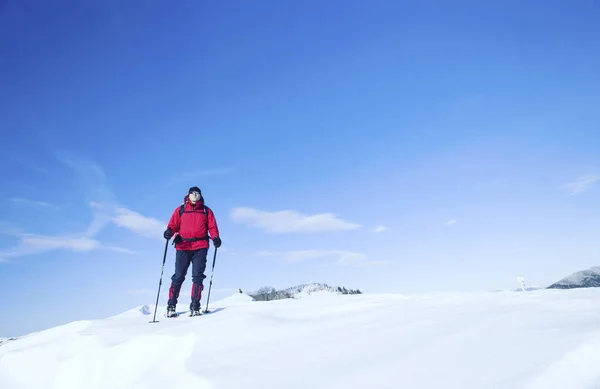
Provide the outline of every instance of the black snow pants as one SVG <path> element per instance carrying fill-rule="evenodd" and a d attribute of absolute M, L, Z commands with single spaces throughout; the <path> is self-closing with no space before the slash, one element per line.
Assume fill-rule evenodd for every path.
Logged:
<path fill-rule="evenodd" d="M 207 261 L 208 248 L 193 250 L 177 250 L 176 255 L 175 268 L 175 272 L 171 278 L 172 282 L 169 291 L 169 297 L 168 304 L 175 306 L 177 303 L 181 287 L 184 281 L 190 265 L 192 265 L 192 279 L 191 302 L 190 309 L 200 309 L 200 303 L 203 287 L 203 281 L 206 277 L 205 273 Z"/>

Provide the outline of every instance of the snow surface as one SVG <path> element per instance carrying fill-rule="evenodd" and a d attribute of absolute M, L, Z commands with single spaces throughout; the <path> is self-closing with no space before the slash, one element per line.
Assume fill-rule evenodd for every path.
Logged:
<path fill-rule="evenodd" d="M 151 324 L 153 305 L 136 308 L 107 319 L 75 322 L 11 340 L 0 346 L 0 389 L 7 389 L 155 389 L 173 388 L 216 389 L 363 389 L 368 388 L 455 389 L 600 389 L 600 288 L 520 292 L 420 294 L 416 295 L 382 294 L 342 295 L 319 293 L 292 299 L 258 302 L 240 293 L 211 304 L 214 313 L 200 317 L 164 318 L 164 306 L 157 314 L 158 323 Z"/>
<path fill-rule="evenodd" d="M 516 288 L 512 289 L 512 291 L 517 292 L 526 292 L 533 291 L 541 289 L 545 288 L 544 287 L 535 285 L 531 286 L 526 286 L 525 289 L 521 288 Z"/>

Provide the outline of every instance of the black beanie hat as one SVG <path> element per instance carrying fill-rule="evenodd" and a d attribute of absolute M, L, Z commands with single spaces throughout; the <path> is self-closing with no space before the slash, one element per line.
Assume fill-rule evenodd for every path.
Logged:
<path fill-rule="evenodd" d="M 201 191 L 198 187 L 194 186 L 195 187 L 191 187 L 188 192 L 188 194 L 190 194 L 195 191 L 199 192 L 201 195 Z"/>

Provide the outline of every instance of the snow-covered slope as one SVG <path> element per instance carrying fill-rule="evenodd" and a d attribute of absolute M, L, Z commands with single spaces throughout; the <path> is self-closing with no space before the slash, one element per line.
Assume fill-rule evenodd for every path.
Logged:
<path fill-rule="evenodd" d="M 164 389 L 168 388 L 221 389 L 363 389 L 367 388 L 388 389 L 591 389 L 600 387 L 600 289 L 571 290 L 541 290 L 524 293 L 509 292 L 464 294 L 376 295 L 339 295 L 328 293 L 311 294 L 304 298 L 258 302 L 238 294 L 213 304 L 214 313 L 200 317 L 163 318 L 164 307 L 160 307 L 159 323 L 150 324 L 153 305 L 134 309 L 104 320 L 76 322 L 19 338 L 0 345 L 0 389 Z"/>
<path fill-rule="evenodd" d="M 593 267 L 587 270 L 580 271 L 573 274 L 549 286 L 548 288 L 553 289 L 566 289 L 579 288 L 600 287 L 600 266 L 596 266 L 598 267 Z"/>

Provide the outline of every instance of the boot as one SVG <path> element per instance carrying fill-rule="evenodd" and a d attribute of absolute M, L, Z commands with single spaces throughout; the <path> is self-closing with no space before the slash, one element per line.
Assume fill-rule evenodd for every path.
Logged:
<path fill-rule="evenodd" d="M 167 310 L 167 312 L 166 316 L 169 317 L 175 317 L 177 316 L 176 309 L 175 305 L 168 305 Z"/>
<path fill-rule="evenodd" d="M 201 315 L 200 304 L 199 300 L 194 300 L 190 305 L 190 316 L 197 316 Z"/>

